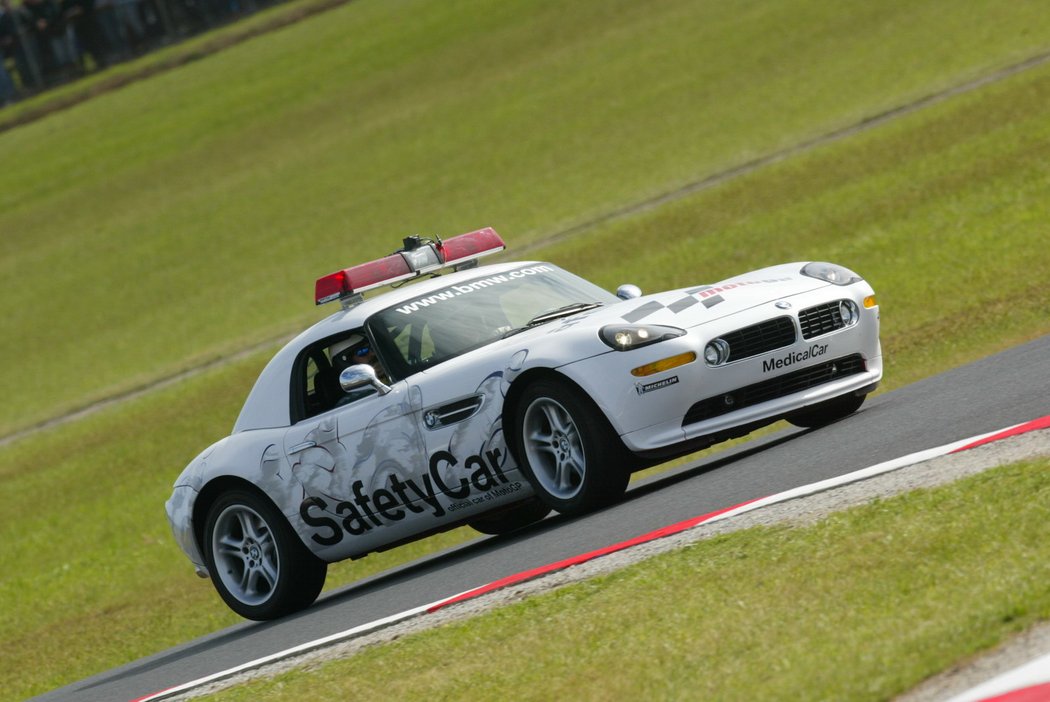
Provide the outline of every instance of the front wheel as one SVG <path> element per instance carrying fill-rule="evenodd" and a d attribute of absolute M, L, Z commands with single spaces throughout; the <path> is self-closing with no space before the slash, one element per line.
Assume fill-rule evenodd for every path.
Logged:
<path fill-rule="evenodd" d="M 268 500 L 247 490 L 231 490 L 218 498 L 209 510 L 205 530 L 204 546 L 205 556 L 214 586 L 228 606 L 243 617 L 255 620 L 273 619 L 309 606 L 316 599 L 324 584 L 327 565 L 309 551 L 292 530 L 285 518 Z"/>
<path fill-rule="evenodd" d="M 813 428 L 823 426 L 843 418 L 857 411 L 863 403 L 867 396 L 850 394 L 828 400 L 787 416 L 787 421 L 796 426 L 804 428 Z"/>
<path fill-rule="evenodd" d="M 560 513 L 570 515 L 580 514 L 617 499 L 625 492 L 629 478 L 626 456 L 622 444 L 600 410 L 588 399 L 562 384 L 542 379 L 526 388 L 515 410 L 516 450 L 523 471 L 541 500 Z"/>

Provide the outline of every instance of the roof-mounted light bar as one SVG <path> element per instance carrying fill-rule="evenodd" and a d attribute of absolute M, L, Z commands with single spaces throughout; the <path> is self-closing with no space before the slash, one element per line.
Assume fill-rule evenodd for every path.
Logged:
<path fill-rule="evenodd" d="M 393 254 L 380 259 L 335 272 L 317 279 L 315 286 L 315 303 L 319 305 L 338 299 L 351 303 L 365 291 L 403 281 L 447 267 L 462 269 L 476 265 L 477 259 L 503 250 L 506 246 L 501 237 L 490 227 L 443 240 L 431 241 L 416 237 L 404 238 L 404 247 Z"/>

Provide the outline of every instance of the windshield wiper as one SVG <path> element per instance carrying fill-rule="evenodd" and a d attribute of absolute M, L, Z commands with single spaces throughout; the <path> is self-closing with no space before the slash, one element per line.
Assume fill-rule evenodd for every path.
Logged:
<path fill-rule="evenodd" d="M 576 302 L 541 314 L 533 318 L 527 323 L 526 327 L 533 327 L 555 319 L 598 307 L 604 304 L 600 302 Z"/>
<path fill-rule="evenodd" d="M 529 329 L 555 319 L 598 307 L 603 306 L 604 303 L 598 302 L 577 302 L 549 311 L 545 312 L 533 318 L 524 326 L 507 330 L 501 336 L 501 338 L 506 338 L 528 330 Z"/>

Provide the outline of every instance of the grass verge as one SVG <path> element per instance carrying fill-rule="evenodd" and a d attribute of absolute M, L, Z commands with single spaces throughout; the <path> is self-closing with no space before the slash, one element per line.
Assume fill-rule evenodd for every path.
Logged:
<path fill-rule="evenodd" d="M 1050 618 L 1050 461 L 1043 459 L 999 468 L 938 489 L 918 491 L 843 512 L 808 527 L 757 528 L 711 539 L 604 576 L 522 601 L 470 620 L 401 639 L 310 670 L 297 670 L 205 697 L 216 702 L 298 700 L 305 688 L 317 697 L 391 697 L 402 700 L 464 699 L 539 700 L 559 699 L 886 700 L 958 661 L 992 646 L 1034 622 Z"/>

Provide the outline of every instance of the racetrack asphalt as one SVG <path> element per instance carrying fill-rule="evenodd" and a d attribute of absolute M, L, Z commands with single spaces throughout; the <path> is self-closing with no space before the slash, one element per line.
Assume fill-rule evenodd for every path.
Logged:
<path fill-rule="evenodd" d="M 512 535 L 482 538 L 326 594 L 309 610 L 273 623 L 244 623 L 73 684 L 37 698 L 41 700 L 131 700 L 322 637 L 461 592 L 503 577 L 616 543 L 695 516 L 844 474 L 906 455 L 1050 414 L 1046 379 L 1050 378 L 1050 335 L 872 399 L 856 415 L 819 430 L 788 429 L 633 485 L 624 502 L 577 519 L 554 517 Z M 187 571 L 187 582 L 209 587 Z"/>

